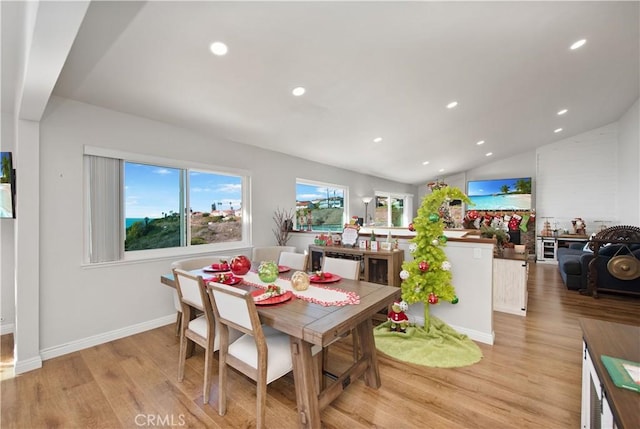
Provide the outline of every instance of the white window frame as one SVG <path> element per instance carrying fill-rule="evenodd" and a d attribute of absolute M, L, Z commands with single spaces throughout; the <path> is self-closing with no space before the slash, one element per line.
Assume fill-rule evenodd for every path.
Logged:
<path fill-rule="evenodd" d="M 242 177 L 242 240 L 238 241 L 195 245 L 190 245 L 190 227 L 187 232 L 188 237 L 185 246 L 166 248 L 129 251 L 124 251 L 124 240 L 122 240 L 122 255 L 121 259 L 108 262 L 89 262 L 90 242 L 89 231 L 90 225 L 87 182 L 85 172 L 84 224 L 83 228 L 84 238 L 83 265 L 91 265 L 114 264 L 133 261 L 189 256 L 200 254 L 250 248 L 252 239 L 251 234 L 251 179 L 249 171 L 245 170 L 173 159 L 90 146 L 84 146 L 84 155 L 91 155 L 118 159 L 127 162 L 170 167 L 188 171 L 189 170 L 205 172 L 215 174 L 227 174 Z M 122 191 L 120 204 L 121 210 L 121 227 L 125 229 L 124 220 L 124 192 Z M 188 212 L 189 202 L 187 197 L 185 204 L 186 215 Z M 188 174 L 186 174 L 185 189 L 189 186 Z"/>
<path fill-rule="evenodd" d="M 404 202 L 403 206 L 402 225 L 398 226 L 397 228 L 407 227 L 413 220 L 413 194 L 401 193 L 375 190 L 374 193 L 374 203 L 375 201 L 375 197 L 383 197 L 388 199 L 389 202 L 393 198 L 398 199 L 402 199 Z M 390 223 L 392 222 L 391 209 L 391 204 L 388 208 L 387 225 L 375 225 L 381 227 L 395 227 Z M 375 213 L 375 205 L 373 209 Z"/>

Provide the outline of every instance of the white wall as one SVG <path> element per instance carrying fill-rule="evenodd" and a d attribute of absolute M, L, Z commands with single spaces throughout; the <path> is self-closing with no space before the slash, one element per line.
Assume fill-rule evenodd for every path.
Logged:
<path fill-rule="evenodd" d="M 207 138 L 189 131 L 161 123 L 59 98 L 52 98 L 41 124 L 41 199 L 40 252 L 41 262 L 40 297 L 41 349 L 45 358 L 70 351 L 74 342 L 87 342 L 86 338 L 105 339 L 111 332 L 115 335 L 131 326 L 150 327 L 175 320 L 171 291 L 159 283 L 159 276 L 169 270 L 169 259 L 142 262 L 114 264 L 101 267 L 82 267 L 83 219 L 83 192 L 82 171 L 83 145 L 87 145 L 233 168 L 248 170 L 252 178 L 253 241 L 255 245 L 275 244 L 272 215 L 276 208 L 295 208 L 295 177 L 301 177 L 349 186 L 351 194 L 350 211 L 357 214 L 363 207 L 358 195 L 371 195 L 374 188 L 406 193 L 415 193 L 415 186 L 387 181 L 241 144 Z"/>
<path fill-rule="evenodd" d="M 618 124 L 614 123 L 537 149 L 538 164 L 537 169 L 537 214 L 540 226 L 542 220 L 547 216 L 553 228 L 567 229 L 572 232 L 571 219 L 579 217 L 586 221 L 587 233 L 599 230 L 602 220 L 608 226 L 619 223 L 618 154 Z"/>
<path fill-rule="evenodd" d="M 621 224 L 640 226 L 640 117 L 639 98 L 631 107 L 627 112 L 619 121 L 618 126 L 618 138 L 619 142 L 618 161 L 619 168 L 618 173 L 619 211 L 618 217 Z"/>

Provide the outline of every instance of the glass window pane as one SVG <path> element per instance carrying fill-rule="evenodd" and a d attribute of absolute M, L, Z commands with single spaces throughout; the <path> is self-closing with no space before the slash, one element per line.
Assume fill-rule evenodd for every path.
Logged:
<path fill-rule="evenodd" d="M 341 231 L 344 227 L 346 217 L 345 210 L 345 200 L 346 188 L 335 186 L 329 186 L 321 184 L 314 184 L 311 182 L 296 182 L 296 224 L 299 230 L 330 231 Z"/>
<path fill-rule="evenodd" d="M 125 228 L 126 232 L 125 245 L 126 251 L 176 247 L 181 245 L 180 204 L 180 186 L 181 170 L 177 169 L 129 162 L 125 162 L 124 180 L 125 188 Z"/>
<path fill-rule="evenodd" d="M 190 219 L 191 245 L 207 244 L 242 240 L 242 177 L 190 170 L 189 175 Z"/>
<path fill-rule="evenodd" d="M 401 227 L 403 222 L 404 212 L 404 198 L 400 198 L 392 197 L 391 200 L 391 204 L 390 208 L 391 212 L 391 219 L 392 221 L 391 226 L 397 227 Z"/>
<path fill-rule="evenodd" d="M 376 196 L 375 200 L 374 219 L 373 221 L 375 226 L 388 226 L 389 212 L 389 197 L 385 196 Z"/>

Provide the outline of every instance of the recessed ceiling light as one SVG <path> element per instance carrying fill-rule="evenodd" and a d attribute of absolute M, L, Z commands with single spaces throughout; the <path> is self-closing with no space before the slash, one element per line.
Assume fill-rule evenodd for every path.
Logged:
<path fill-rule="evenodd" d="M 485 141 L 483 140 L 481 140 L 477 142 L 476 145 L 481 145 L 485 143 Z"/>
<path fill-rule="evenodd" d="M 451 109 L 457 106 L 458 102 L 456 101 L 452 101 L 454 102 L 450 102 L 446 107 L 449 109 Z"/>
<path fill-rule="evenodd" d="M 377 137 L 372 140 L 376 143 L 378 143 L 382 141 L 382 137 Z"/>
<path fill-rule="evenodd" d="M 570 49 L 573 50 L 577 49 L 581 47 L 586 43 L 586 39 L 582 39 L 577 41 L 570 46 Z"/>
<path fill-rule="evenodd" d="M 303 95 L 306 91 L 307 90 L 303 87 L 297 87 L 292 90 L 292 94 L 295 96 L 299 96 Z"/>
<path fill-rule="evenodd" d="M 558 128 L 554 130 L 554 133 L 558 133 L 562 131 L 564 129 L 560 128 Z"/>
<path fill-rule="evenodd" d="M 567 109 L 563 109 L 559 111 L 558 110 L 557 115 L 563 115 L 569 111 Z"/>
<path fill-rule="evenodd" d="M 421 164 L 426 165 L 430 164 L 429 163 L 429 161 L 425 161 Z"/>
<path fill-rule="evenodd" d="M 445 171 L 444 168 L 442 168 L 437 171 L 441 172 L 444 172 Z"/>
<path fill-rule="evenodd" d="M 218 56 L 222 56 L 228 53 L 228 49 L 227 45 L 221 42 L 214 42 L 210 45 L 210 49 L 212 53 Z"/>
<path fill-rule="evenodd" d="M 491 152 L 489 152 L 484 155 L 488 157 L 493 155 L 493 153 Z"/>

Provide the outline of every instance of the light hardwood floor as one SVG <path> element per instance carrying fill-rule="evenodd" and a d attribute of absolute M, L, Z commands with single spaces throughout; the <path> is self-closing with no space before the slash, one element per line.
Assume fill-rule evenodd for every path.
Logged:
<path fill-rule="evenodd" d="M 587 317 L 640 326 L 640 302 L 638 298 L 603 295 L 597 300 L 568 290 L 562 284 L 556 266 L 531 263 L 527 318 L 496 312 L 494 319 L 496 339 L 494 346 L 479 344 L 484 354 L 482 361 L 469 367 L 453 369 L 439 369 L 404 364 L 379 354 L 382 387 L 378 390 L 367 388 L 361 379 L 354 381 L 322 414 L 323 426 L 330 428 L 577 428 L 580 424 L 581 336 L 578 317 Z M 227 416 L 217 415 L 217 382 L 212 388 L 211 405 L 202 404 L 203 350 L 187 361 L 184 383 L 176 382 L 179 343 L 172 326 L 167 326 L 46 361 L 41 369 L 14 377 L 11 372 L 12 335 L 1 336 L 1 428 L 126 428 L 147 427 L 242 428 L 255 427 L 255 388 L 252 382 L 238 373 L 229 373 L 230 392 Z M 293 378 L 289 375 L 268 386 L 267 425 L 271 428 L 292 428 L 297 427 Z M 331 361 L 338 366 L 350 358 L 350 350 L 345 344 L 331 346 Z"/>

